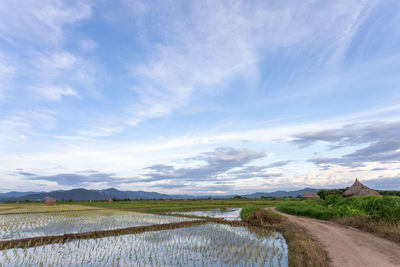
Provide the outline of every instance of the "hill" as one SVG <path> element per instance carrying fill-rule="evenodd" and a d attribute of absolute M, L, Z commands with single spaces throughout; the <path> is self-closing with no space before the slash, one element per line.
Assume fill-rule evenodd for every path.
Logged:
<path fill-rule="evenodd" d="M 174 195 L 162 194 L 157 192 L 135 191 L 121 191 L 114 188 L 99 190 L 93 190 L 78 188 L 79 189 L 53 191 L 49 192 L 12 192 L 0 194 L 0 200 L 7 201 L 22 201 L 26 200 L 35 201 L 42 201 L 49 196 L 61 200 L 68 200 L 70 199 L 74 201 L 105 200 L 112 198 L 123 199 L 129 199 L 133 200 L 138 199 L 188 199 L 211 198 L 230 198 L 234 195 L 214 196 L 204 196 L 182 195 Z M 296 197 L 305 193 L 317 192 L 321 189 L 305 188 L 304 189 L 292 191 L 278 191 L 267 193 L 263 192 L 259 192 L 242 196 L 246 198 L 275 197 Z"/>
<path fill-rule="evenodd" d="M 309 193 L 315 192 L 316 193 L 320 191 L 321 189 L 308 188 L 304 188 L 304 189 L 292 191 L 282 191 L 280 190 L 268 193 L 260 192 L 255 193 L 247 195 L 244 195 L 244 197 L 251 198 L 270 197 L 296 197 L 300 195 L 303 196 L 306 192 Z"/>

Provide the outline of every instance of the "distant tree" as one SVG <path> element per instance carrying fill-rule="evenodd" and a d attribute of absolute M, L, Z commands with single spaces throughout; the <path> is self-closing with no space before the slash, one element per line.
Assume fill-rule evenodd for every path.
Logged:
<path fill-rule="evenodd" d="M 344 189 L 334 189 L 332 190 L 321 190 L 317 193 L 321 199 L 325 200 L 326 198 L 327 197 L 333 195 L 338 196 L 342 196 L 343 192 L 346 190 Z"/>
<path fill-rule="evenodd" d="M 236 195 L 232 198 L 237 199 L 241 199 L 243 197 L 239 195 Z"/>
<path fill-rule="evenodd" d="M 400 196 L 400 191 L 396 191 L 382 190 L 377 190 L 377 192 L 381 194 L 383 196 Z"/>

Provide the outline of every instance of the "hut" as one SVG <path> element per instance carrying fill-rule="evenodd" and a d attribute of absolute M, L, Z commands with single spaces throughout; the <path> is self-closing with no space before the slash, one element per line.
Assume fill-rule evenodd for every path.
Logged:
<path fill-rule="evenodd" d="M 343 192 L 343 197 L 358 196 L 379 195 L 381 195 L 376 191 L 371 189 L 361 183 L 360 183 L 358 179 L 356 179 L 353 185 L 349 188 Z"/>
<path fill-rule="evenodd" d="M 113 203 L 113 201 L 111 197 L 108 201 L 109 203 Z"/>
<path fill-rule="evenodd" d="M 303 198 L 310 199 L 321 198 L 314 192 L 310 193 L 306 192 L 305 194 L 304 192 Z"/>
<path fill-rule="evenodd" d="M 51 206 L 56 204 L 56 199 L 51 197 L 47 197 L 45 201 L 46 205 Z"/>

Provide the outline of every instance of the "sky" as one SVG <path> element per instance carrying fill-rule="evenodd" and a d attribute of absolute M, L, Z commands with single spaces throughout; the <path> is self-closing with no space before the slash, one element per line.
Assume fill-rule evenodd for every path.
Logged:
<path fill-rule="evenodd" d="M 321 188 L 334 188 L 350 186 L 356 178 L 371 188 L 400 190 L 400 0 L 346 0 L 264 1 L 218 1 L 171 1 L 101 0 L 97 1 L 23 0 L 2 0 L 0 4 L 0 192 L 68 190 L 74 188 L 101 189 L 113 187 L 122 190 L 143 190 L 172 194 L 215 195 L 292 190 L 306 187 Z"/>

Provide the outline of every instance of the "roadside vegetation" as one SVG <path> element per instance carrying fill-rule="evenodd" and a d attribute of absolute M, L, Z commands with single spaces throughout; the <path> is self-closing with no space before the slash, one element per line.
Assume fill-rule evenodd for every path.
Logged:
<path fill-rule="evenodd" d="M 320 245 L 305 229 L 298 225 L 290 222 L 284 217 L 279 214 L 267 209 L 255 206 L 247 206 L 242 209 L 241 216 L 242 220 L 243 220 L 251 225 L 268 227 L 280 232 L 281 232 L 285 239 L 288 246 L 288 253 L 289 251 L 288 259 L 289 267 L 295 266 L 320 267 L 329 266 L 330 261 L 326 251 L 323 250 Z"/>
<path fill-rule="evenodd" d="M 296 200 L 287 200 L 283 201 L 277 205 L 277 210 L 290 214 L 310 217 L 325 220 L 333 220 L 339 223 L 357 228 L 367 232 L 373 233 L 384 238 L 400 243 L 400 197 L 394 196 L 376 196 L 354 197 L 344 198 L 337 194 L 329 194 L 324 196 L 324 199 Z"/>

